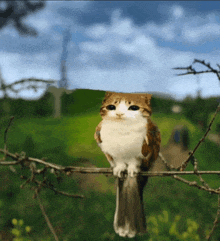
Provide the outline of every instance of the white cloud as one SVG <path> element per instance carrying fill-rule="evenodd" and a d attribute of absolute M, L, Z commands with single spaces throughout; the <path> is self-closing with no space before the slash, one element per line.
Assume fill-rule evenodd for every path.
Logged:
<path fill-rule="evenodd" d="M 104 90 L 116 91 L 125 92 L 138 92 L 146 90 L 146 84 L 150 81 L 150 77 L 145 70 L 135 69 L 128 69 L 123 71 L 121 70 L 102 70 L 95 68 L 88 67 L 84 69 L 76 72 L 71 70 L 70 74 L 73 78 L 72 86 L 76 85 L 82 88 L 86 88 Z M 144 79 L 146 81 L 140 81 Z"/>
<path fill-rule="evenodd" d="M 121 11 L 119 10 L 115 10 L 114 12 L 113 10 L 111 21 L 112 25 L 110 29 L 110 33 L 113 34 L 115 34 L 119 36 L 128 37 L 134 32 L 134 27 L 132 22 L 131 19 L 127 18 L 124 18 L 124 20 L 121 16 Z"/>
<path fill-rule="evenodd" d="M 182 17 L 183 17 L 184 13 L 184 10 L 181 6 L 175 5 L 172 7 L 171 8 L 171 14 L 175 17 L 173 18 L 178 19 Z"/>
<path fill-rule="evenodd" d="M 90 1 L 57 1 L 56 4 L 52 1 L 46 1 L 46 7 L 42 10 L 33 14 L 29 15 L 25 20 L 26 23 L 35 29 L 36 29 L 39 35 L 48 34 L 49 30 L 50 32 L 54 26 L 59 26 L 62 28 L 67 28 L 72 25 L 74 31 L 81 27 L 76 25 L 73 18 L 69 19 L 69 15 L 65 15 L 59 14 L 59 9 L 64 7 L 67 9 L 73 10 L 73 15 L 75 10 L 76 11 L 87 11 L 89 6 L 91 5 Z"/>
<path fill-rule="evenodd" d="M 185 94 L 196 95 L 198 87 L 196 81 L 192 76 L 178 77 L 174 75 L 179 73 L 171 68 L 182 66 L 187 66 L 191 64 L 194 58 L 211 59 L 211 53 L 204 56 L 188 51 L 180 51 L 165 47 L 159 47 L 156 42 L 156 37 L 160 37 L 166 40 L 175 40 L 177 29 L 180 33 L 184 28 L 184 24 L 176 23 L 172 21 L 160 25 L 153 23 L 147 24 L 143 27 L 134 26 L 131 20 L 121 17 L 119 10 L 113 14 L 111 25 L 96 25 L 86 30 L 90 37 L 98 38 L 100 40 L 95 42 L 91 41 L 82 44 L 82 51 L 81 58 L 85 60 L 92 59 L 96 60 L 96 54 L 100 57 L 110 54 L 116 49 L 122 53 L 136 59 L 135 61 L 139 61 L 139 64 L 130 63 L 122 70 L 117 70 L 117 64 L 114 70 L 105 70 L 99 69 L 98 65 L 91 70 L 87 68 L 78 75 L 76 79 L 81 79 L 81 75 L 86 81 L 84 87 L 88 86 L 91 88 L 107 89 L 118 91 L 122 91 L 126 90 L 130 92 L 149 90 L 147 91 L 163 91 L 171 93 L 177 98 L 183 98 Z M 174 18 L 180 18 L 185 14 L 183 9 L 177 7 L 173 9 Z M 212 34 L 217 25 L 209 23 L 209 33 Z M 190 22 L 186 22 L 188 29 L 195 29 L 195 26 L 191 26 Z M 216 82 L 214 75 L 210 79 L 210 83 Z M 200 38 L 207 34 L 203 31 L 200 31 Z M 197 18 L 204 29 L 206 25 Z M 192 38 L 187 41 L 196 41 Z M 114 83 L 117 79 L 117 84 Z M 199 35 L 197 32 L 195 36 Z M 177 36 L 180 38 L 184 36 Z M 210 94 L 212 88 L 210 87 Z M 124 28 L 124 34 L 122 34 Z M 209 86 L 215 86 L 212 84 Z M 218 92 L 219 90 L 213 92 Z"/>
<path fill-rule="evenodd" d="M 117 46 L 119 50 L 126 54 L 132 55 L 143 60 L 144 59 L 154 58 L 153 57 L 153 52 L 156 51 L 156 46 L 154 41 L 151 37 L 147 37 L 144 35 L 140 33 L 137 35 L 133 36 L 133 39 L 128 43 L 127 44 L 126 39 L 122 40 Z M 151 58 L 150 56 L 151 54 Z"/>
<path fill-rule="evenodd" d="M 37 78 L 48 79 L 52 78 L 53 79 L 57 79 L 59 75 L 59 71 L 58 67 L 54 72 L 54 68 L 56 65 L 55 61 L 54 63 L 53 61 L 59 58 L 57 53 L 45 54 L 39 53 L 41 54 L 24 55 L 26 56 L 16 53 L 8 53 L 0 52 L 0 57 L 1 61 L 2 73 L 4 79 L 7 80 L 7 83 L 11 83 L 15 81 L 19 80 L 23 78 L 29 78 L 33 77 Z M 49 63 L 52 65 L 48 66 L 48 64 Z M 9 70 L 11 71 L 6 71 Z"/>
<path fill-rule="evenodd" d="M 43 15 L 45 14 L 41 14 L 38 16 L 32 16 L 29 18 L 27 18 L 25 22 L 32 27 L 37 31 L 40 32 L 44 32 L 49 31 L 52 26 L 55 23 L 53 22 L 48 21 L 48 16 Z"/>
<path fill-rule="evenodd" d="M 216 20 L 220 17 L 214 13 L 208 14 L 203 16 L 195 15 L 185 15 L 185 11 L 182 7 L 174 5 L 170 10 L 171 14 L 170 18 L 162 24 L 157 24 L 153 22 L 147 23 L 141 28 L 145 33 L 158 38 L 162 39 L 166 41 L 172 41 L 183 42 L 191 44 L 201 43 L 202 42 L 207 41 L 220 37 L 220 22 Z"/>
<path fill-rule="evenodd" d="M 162 47 L 157 44 L 158 39 L 165 41 L 173 41 L 196 44 L 213 37 L 219 36 L 219 24 L 215 19 L 214 15 L 210 15 L 204 16 L 204 19 L 198 16 L 185 17 L 185 10 L 179 6 L 175 5 L 171 9 L 170 19 L 164 23 L 158 24 L 152 22 L 140 27 L 135 25 L 131 19 L 122 17 L 120 10 L 113 11 L 110 24 L 95 24 L 89 27 L 75 26 L 74 31 L 79 28 L 82 34 L 92 39 L 79 43 L 77 53 L 73 43 L 69 49 L 68 62 L 68 77 L 71 82 L 70 88 L 78 87 L 82 88 L 99 89 L 126 92 L 141 92 L 145 91 L 150 92 L 154 91 L 170 93 L 178 98 L 183 98 L 185 94 L 195 95 L 198 87 L 195 78 L 192 76 L 176 77 L 177 71 L 172 70 L 173 67 L 186 66 L 190 65 L 194 58 L 203 59 L 217 63 L 219 59 L 219 53 L 215 52 L 215 57 L 212 52 L 203 55 L 189 51 L 182 51 L 176 50 L 171 47 Z M 60 60 L 61 49 L 53 48 L 50 52 L 46 49 L 34 54 L 23 54 L 4 52 L 0 52 L 0 56 L 3 76 L 9 83 L 23 78 L 33 77 L 47 79 L 60 79 L 59 58 Z M 35 15 L 29 23 L 40 32 L 41 36 L 51 35 L 51 45 L 61 47 L 62 37 L 61 32 L 52 29 L 56 25 L 64 27 L 72 21 L 63 16 L 57 15 L 50 9 L 45 13 Z M 216 76 L 209 76 L 209 81 L 201 82 L 201 87 L 204 91 L 204 95 L 218 93 L 220 89 L 217 84 Z M 86 12 L 86 6 L 81 5 L 81 10 Z M 8 34 L 6 28 L 2 34 Z M 10 34 L 14 34 L 16 40 L 16 32 Z"/>
<path fill-rule="evenodd" d="M 107 27 L 103 24 L 96 24 L 94 25 L 87 30 L 87 35 L 90 37 L 97 39 L 101 38 L 106 35 L 107 31 Z"/>
<path fill-rule="evenodd" d="M 97 39 L 105 38 L 106 40 L 110 35 L 113 39 L 116 35 L 118 40 L 118 38 L 128 38 L 132 36 L 135 32 L 135 28 L 136 29 L 131 19 L 127 18 L 122 18 L 121 15 L 121 11 L 118 9 L 112 12 L 111 21 L 110 25 L 104 24 L 96 24 L 93 26 L 87 29 L 86 28 L 86 33 L 89 37 Z"/>
<path fill-rule="evenodd" d="M 175 30 L 176 28 L 175 24 L 167 23 L 160 25 L 158 25 L 152 22 L 147 24 L 143 27 L 143 31 L 147 34 L 151 35 L 158 38 L 158 37 L 165 40 L 165 41 L 169 41 L 173 40 L 176 36 Z"/>
<path fill-rule="evenodd" d="M 110 46 L 106 45 L 106 43 L 101 42 L 97 43 L 91 42 L 83 42 L 81 45 L 81 50 L 84 52 L 90 52 L 96 54 L 106 54 L 110 52 Z"/>
<path fill-rule="evenodd" d="M 203 41 L 218 37 L 220 36 L 220 24 L 214 23 L 207 23 L 200 26 L 196 27 L 187 25 L 183 27 L 182 34 L 183 34 L 183 38 L 189 42 L 193 43 L 197 43 Z"/>

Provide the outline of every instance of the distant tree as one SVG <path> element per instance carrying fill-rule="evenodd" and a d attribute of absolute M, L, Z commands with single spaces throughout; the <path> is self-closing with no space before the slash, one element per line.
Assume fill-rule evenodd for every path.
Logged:
<path fill-rule="evenodd" d="M 14 1 L 6 0 L 0 0 L 0 30 L 10 24 L 13 24 L 20 34 L 31 35 L 36 36 L 37 32 L 32 28 L 31 27 L 26 25 L 23 21 L 28 15 L 41 9 L 44 8 L 45 4 L 45 0 L 31 1 L 33 0 L 12 0 Z"/>

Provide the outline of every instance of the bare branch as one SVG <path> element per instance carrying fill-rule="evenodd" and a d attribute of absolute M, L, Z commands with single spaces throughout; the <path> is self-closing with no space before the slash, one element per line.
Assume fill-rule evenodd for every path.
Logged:
<path fill-rule="evenodd" d="M 76 194 L 72 194 L 57 190 L 53 185 L 48 185 L 48 183 L 39 181 L 35 179 L 33 182 L 39 186 L 48 188 L 55 192 L 55 193 L 70 197 L 75 198 L 85 198 L 85 196 L 83 195 Z M 31 181 L 31 178 L 28 178 L 24 176 L 21 176 L 21 179 L 26 179 L 26 180 L 20 187 L 22 188 L 28 183 Z"/>
<path fill-rule="evenodd" d="M 0 165 L 17 165 L 22 163 L 20 162 L 36 162 L 36 163 L 45 165 L 46 168 L 49 168 L 66 173 L 67 175 L 71 175 L 73 173 L 80 173 L 84 174 L 88 173 L 93 174 L 106 174 L 113 175 L 113 173 L 112 168 L 91 168 L 83 167 L 67 166 L 63 166 L 44 161 L 44 160 L 39 159 L 30 157 L 26 157 L 22 160 L 18 160 L 19 156 L 15 154 L 13 154 L 7 151 L 6 153 L 8 157 L 10 157 L 16 160 L 17 161 L 0 161 Z M 194 175 L 195 171 L 168 171 L 154 172 L 148 171 L 146 172 L 140 172 L 140 175 L 152 177 L 159 176 L 164 176 L 183 175 Z M 220 174 L 220 171 L 197 171 L 196 173 L 201 174 Z M 35 171 L 37 172 L 35 173 L 39 173 L 43 170 L 39 169 Z M 4 153 L 4 149 L 0 149 L 0 153 Z"/>
<path fill-rule="evenodd" d="M 198 185 L 196 181 L 193 181 L 191 182 L 183 178 L 176 175 L 174 175 L 173 178 L 175 178 L 175 179 L 184 183 L 190 186 L 197 187 L 199 189 L 210 192 L 210 193 L 219 194 L 220 194 L 220 190 L 218 189 L 216 189 L 208 188 L 204 186 Z M 200 174 L 202 174 L 201 171 Z"/>
<path fill-rule="evenodd" d="M 192 152 L 190 152 L 190 154 L 187 159 L 183 162 L 179 168 L 176 169 L 179 170 L 183 171 L 186 167 L 188 163 L 193 156 L 196 151 L 200 145 L 205 139 L 208 133 L 211 129 L 211 127 L 216 117 L 216 116 L 220 109 L 220 104 L 219 104 L 213 117 L 207 129 L 207 130 L 202 138 L 202 139 L 199 140 L 199 141 Z"/>
<path fill-rule="evenodd" d="M 52 84 L 56 82 L 53 80 L 43 80 L 35 78 L 27 78 L 29 79 L 24 79 L 17 81 L 14 82 L 8 85 L 7 84 L 7 88 L 11 88 L 11 87 L 16 85 L 18 84 L 22 84 L 26 82 L 30 83 L 31 81 L 36 82 L 48 84 Z"/>
<path fill-rule="evenodd" d="M 38 200 L 40 208 L 44 217 L 49 228 L 53 235 L 55 240 L 58 241 L 59 241 L 59 240 L 51 223 L 45 211 L 45 209 L 40 198 L 37 190 L 36 189 L 35 194 Z"/>
<path fill-rule="evenodd" d="M 211 67 L 210 63 L 205 63 L 204 59 L 203 61 L 196 59 L 195 58 L 194 63 L 199 63 L 203 65 L 209 69 L 210 69 L 210 71 L 216 74 L 219 80 L 220 80 L 220 74 L 219 76 L 220 72 L 215 69 Z"/>
<path fill-rule="evenodd" d="M 205 187 L 208 189 L 210 189 L 209 185 L 208 185 L 202 177 L 201 174 L 198 173 L 198 164 L 197 159 L 193 156 L 194 167 L 194 171 L 197 176 L 198 176 L 200 181 L 203 185 Z"/>
<path fill-rule="evenodd" d="M 176 170 L 176 168 L 172 165 L 168 164 L 168 163 L 165 159 L 161 152 L 159 152 L 159 156 L 165 165 L 167 169 L 167 170 L 171 171 L 169 170 Z"/>
<path fill-rule="evenodd" d="M 52 188 L 48 186 L 46 186 L 55 192 L 56 193 L 61 194 L 68 197 L 79 198 L 85 198 L 85 196 L 83 195 L 75 194 L 71 194 L 61 191 L 54 189 L 56 188 Z"/>
<path fill-rule="evenodd" d="M 45 80 L 34 78 L 30 78 L 19 80 L 7 85 L 5 84 L 2 78 L 0 78 L 1 82 L 0 89 L 1 90 L 4 92 L 4 96 L 7 97 L 6 92 L 7 90 L 11 90 L 12 92 L 17 93 L 25 89 L 32 89 L 36 91 L 40 88 L 45 88 L 44 86 L 40 86 L 36 84 L 39 83 L 43 83 L 44 85 L 47 84 L 52 84 L 56 82 L 55 80 Z M 18 89 L 15 89 L 15 85 L 16 86 L 20 84 L 24 84 L 26 83 L 30 84 L 29 85 L 25 87 L 22 87 Z"/>
<path fill-rule="evenodd" d="M 5 154 L 7 151 L 7 134 L 10 126 L 14 118 L 14 116 L 12 116 L 9 122 L 8 126 L 5 131 L 4 134 L 4 146 Z M 6 153 L 4 159 L 5 158 L 6 160 L 6 155 Z"/>
<path fill-rule="evenodd" d="M 207 73 L 214 73 L 210 70 L 205 70 L 207 71 L 197 71 L 193 72 L 195 71 L 180 74 L 177 74 L 177 76 L 182 76 L 191 74 L 195 75 Z M 176 69 L 185 69 L 183 68 L 173 68 Z"/>
<path fill-rule="evenodd" d="M 209 70 L 200 71 L 196 71 L 195 68 L 191 67 L 193 66 L 191 65 L 187 67 L 177 67 L 172 69 L 179 70 L 186 70 L 186 72 L 185 73 L 177 74 L 177 76 L 180 76 L 192 74 L 194 75 L 208 73 L 212 73 L 216 74 L 220 82 L 220 71 L 211 67 L 210 63 L 205 63 L 205 61 L 203 60 L 194 59 L 193 65 L 194 64 L 198 63 L 206 67 Z M 220 70 L 220 67 L 217 63 L 217 65 Z"/>
<path fill-rule="evenodd" d="M 43 174 L 48 168 L 52 170 L 57 172 L 61 172 L 69 176 L 75 173 L 83 173 L 113 175 L 112 168 L 90 168 L 84 167 L 64 166 L 58 165 L 51 163 L 47 162 L 44 160 L 36 159 L 38 158 L 27 157 L 23 155 L 13 154 L 9 152 L 6 152 L 7 156 L 16 160 L 11 162 L 5 161 L 0 161 L 0 165 L 16 165 L 26 163 L 26 166 L 29 166 L 31 173 L 31 177 L 28 178 L 24 177 L 20 177 L 23 179 L 27 179 L 21 186 L 22 189 L 27 183 L 34 183 L 41 187 L 45 187 L 50 189 L 57 193 L 70 197 L 79 198 L 84 198 L 84 195 L 73 194 L 69 194 L 58 190 L 51 184 L 46 182 L 46 178 L 44 175 L 44 181 L 39 181 L 35 178 L 37 174 Z M 152 177 L 158 177 L 171 176 L 177 180 L 182 182 L 190 186 L 192 186 L 208 192 L 216 194 L 220 194 L 220 189 L 213 189 L 208 186 L 202 178 L 201 175 L 208 174 L 215 174 L 220 175 L 220 171 L 198 171 L 197 164 L 194 167 L 194 171 L 174 171 L 152 172 L 151 171 L 145 172 L 140 172 L 139 175 Z M 196 181 L 192 182 L 176 175 L 195 175 L 199 176 L 201 181 L 203 185 L 199 185 Z M 44 169 L 36 169 L 36 164 L 32 164 L 35 163 L 44 165 Z M 0 152 L 5 153 L 4 149 L 0 149 Z M 160 156 L 164 157 L 163 156 L 160 152 Z M 127 174 L 125 171 L 125 176 Z"/>
<path fill-rule="evenodd" d="M 212 229 L 209 234 L 209 235 L 205 238 L 209 241 L 211 237 L 212 236 L 214 231 L 216 228 L 219 221 L 220 213 L 220 193 L 218 196 L 218 205 L 216 217 L 213 223 L 213 225 Z"/>

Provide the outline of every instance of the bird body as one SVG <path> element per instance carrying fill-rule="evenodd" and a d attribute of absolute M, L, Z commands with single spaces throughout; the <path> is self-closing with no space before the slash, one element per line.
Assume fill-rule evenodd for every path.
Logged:
<path fill-rule="evenodd" d="M 114 228 L 116 233 L 123 237 L 133 237 L 137 234 L 141 234 L 146 232 L 146 223 L 143 204 L 143 189 L 147 182 L 148 178 L 139 175 L 139 171 L 147 171 L 152 165 L 158 157 L 161 142 L 160 133 L 156 125 L 150 120 L 151 110 L 150 103 L 151 95 L 147 94 L 129 94 L 123 93 L 107 92 L 100 111 L 103 120 L 97 126 L 94 136 L 99 146 L 105 155 L 110 164 L 113 169 L 113 173 L 117 178 L 116 208 L 114 220 Z"/>

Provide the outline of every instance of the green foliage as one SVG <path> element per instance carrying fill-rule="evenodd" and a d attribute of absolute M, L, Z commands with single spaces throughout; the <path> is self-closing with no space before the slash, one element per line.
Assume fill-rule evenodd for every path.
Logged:
<path fill-rule="evenodd" d="M 24 226 L 24 221 L 22 219 L 18 220 L 16 219 L 12 219 L 12 223 L 14 226 L 14 227 L 11 231 L 11 232 L 13 235 L 14 236 L 13 241 L 31 241 L 31 239 L 29 237 L 31 231 L 31 227 L 29 226 Z"/>
<path fill-rule="evenodd" d="M 166 99 L 159 97 L 153 95 L 151 101 L 151 106 L 153 110 L 153 113 L 160 113 L 171 114 L 172 112 L 172 107 L 174 104 L 178 104 L 178 102 L 176 100 L 172 99 Z"/>
<path fill-rule="evenodd" d="M 214 123 L 213 121 L 213 124 L 211 128 L 211 132 L 216 134 L 220 134 L 220 115 L 218 111 L 218 115 L 217 113 Z M 213 113 L 210 113 L 209 116 L 208 121 L 210 122 L 212 119 L 214 115 L 214 111 Z"/>
<path fill-rule="evenodd" d="M 68 94 L 63 93 L 62 100 L 62 114 L 65 116 L 69 116 L 83 114 L 87 114 L 91 112 L 95 112 L 98 113 L 101 106 L 101 104 L 105 94 L 105 92 L 103 91 L 84 89 L 78 89 L 73 92 L 74 93 Z"/>
<path fill-rule="evenodd" d="M 167 241 L 171 240 L 176 241 L 192 241 L 190 240 L 198 241 L 200 240 L 199 236 L 197 230 L 198 232 L 199 224 L 194 221 L 190 219 L 187 219 L 185 224 L 182 220 L 180 224 L 181 215 L 176 215 L 173 222 L 172 220 L 171 222 L 169 215 L 167 211 L 163 211 L 163 215 L 154 216 L 150 216 L 148 219 L 148 229 L 150 236 L 150 237 L 149 241 Z M 186 226 L 186 231 L 181 232 L 181 231 L 177 230 L 183 228 L 183 226 Z"/>
<path fill-rule="evenodd" d="M 203 129 L 207 128 L 208 122 L 208 118 L 210 113 L 215 111 L 218 105 L 216 98 L 202 99 L 200 96 L 195 99 L 188 97 L 182 102 L 183 110 L 183 114 L 190 120 L 195 124 L 196 124 L 200 123 L 203 127 Z"/>
<path fill-rule="evenodd" d="M 12 235 L 14 236 L 13 241 L 31 241 L 35 240 L 31 237 L 32 232 L 32 228 L 29 226 L 24 226 L 24 221 L 22 219 L 18 220 L 14 218 L 12 220 L 13 227 L 14 226 L 11 230 Z M 44 238 L 46 237 L 39 239 L 42 241 L 51 241 L 52 239 L 48 237 L 49 238 Z"/>
<path fill-rule="evenodd" d="M 171 114 L 158 113 L 154 114 L 153 113 L 152 119 L 158 126 L 161 132 L 162 146 L 167 145 L 170 138 L 171 134 L 173 130 L 177 124 L 180 125 L 186 126 L 188 128 L 190 136 L 190 142 L 191 144 L 191 140 L 194 139 L 196 133 L 200 134 L 201 136 L 201 131 L 200 131 L 188 120 L 184 116 L 175 114 Z"/>
<path fill-rule="evenodd" d="M 198 233 L 199 224 L 194 221 L 190 219 L 180 221 L 181 216 L 177 214 L 172 222 L 167 211 L 163 211 L 162 214 L 155 216 L 150 216 L 148 219 L 148 237 L 150 237 L 148 241 L 167 241 L 171 240 L 176 241 L 189 241 L 193 240 L 198 241 L 200 240 Z M 32 228 L 29 226 L 24 226 L 24 221 L 22 220 L 12 219 L 12 223 L 14 226 L 11 231 L 14 237 L 13 241 L 29 241 L 34 240 L 31 234 Z M 89 240 L 95 240 L 95 235 L 94 237 L 87 233 L 81 233 L 80 222 L 79 223 L 78 229 L 74 228 L 75 232 L 71 239 L 65 239 L 68 240 L 76 240 L 85 240 L 89 238 Z M 116 234 L 111 231 L 105 230 L 98 230 L 95 228 L 94 232 L 100 233 L 100 239 L 97 240 L 105 241 L 116 240 Z M 96 204 L 95 208 L 91 206 L 89 211 L 88 209 L 88 214 L 92 212 L 97 214 L 97 212 L 102 215 L 103 209 L 98 210 L 101 206 Z M 111 222 L 112 217 L 112 213 L 107 212 L 102 222 L 105 222 L 106 217 L 107 222 Z M 47 241 L 52 240 L 49 238 L 39 239 L 43 241 Z M 93 221 L 95 221 L 95 215 L 93 215 Z M 185 231 L 179 231 L 184 229 L 185 227 Z"/>
<path fill-rule="evenodd" d="M 209 114 L 215 111 L 217 104 L 216 98 L 203 99 L 199 97 L 195 99 L 188 97 L 182 102 L 171 99 L 166 99 L 153 95 L 151 102 L 153 113 L 161 113 L 170 114 L 172 113 L 171 109 L 173 105 L 177 104 L 183 107 L 183 114 L 191 121 L 195 124 L 201 123 L 205 129 L 206 128 Z M 94 112 L 98 113 L 103 99 L 106 92 L 102 91 L 85 89 L 78 89 L 69 94 L 64 93 L 61 100 L 62 108 L 62 115 L 65 116 L 81 115 L 81 114 Z M 9 115 L 13 115 L 17 118 L 26 117 L 24 116 L 33 117 L 47 117 L 52 116 L 53 112 L 54 99 L 51 93 L 47 92 L 45 95 L 38 100 L 6 99 L 7 103 L 10 107 Z M 5 100 L 1 99 L 0 102 L 0 106 L 1 110 L 5 110 L 3 107 Z M 6 114 L 2 111 L 2 117 Z"/>
<path fill-rule="evenodd" d="M 15 116 L 16 118 L 29 117 L 29 118 L 34 117 L 40 116 L 43 117 L 51 116 L 53 112 L 53 101 L 52 97 L 50 93 L 48 93 L 40 99 L 38 100 L 33 100 L 13 99 L 5 99 L 7 100 L 1 99 L 0 102 L 0 106 L 1 110 L 3 110 L 0 114 L 0 118 L 4 117 L 6 113 L 10 116 Z M 6 110 L 4 111 L 5 107 L 4 109 L 5 101 L 7 104 L 7 112 Z"/>

